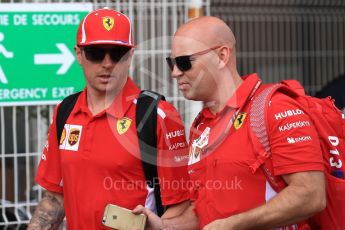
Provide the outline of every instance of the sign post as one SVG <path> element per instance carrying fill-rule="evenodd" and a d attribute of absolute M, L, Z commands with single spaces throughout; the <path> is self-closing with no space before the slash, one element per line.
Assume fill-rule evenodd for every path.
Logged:
<path fill-rule="evenodd" d="M 82 90 L 85 84 L 82 71 L 75 58 L 74 49 L 78 25 L 86 14 L 92 10 L 92 3 L 76 3 L 26 4 L 1 4 L 0 6 L 0 106 L 15 105 L 25 105 L 54 104 L 70 94 Z"/>

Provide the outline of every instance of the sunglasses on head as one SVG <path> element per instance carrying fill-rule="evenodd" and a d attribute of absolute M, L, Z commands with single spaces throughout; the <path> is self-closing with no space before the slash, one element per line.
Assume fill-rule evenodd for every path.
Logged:
<path fill-rule="evenodd" d="M 193 61 L 193 57 L 196 56 L 205 54 L 222 46 L 219 45 L 196 53 L 190 55 L 186 55 L 175 57 L 176 58 L 168 57 L 166 58 L 167 64 L 172 72 L 175 64 L 179 70 L 184 72 L 189 70 L 192 68 L 192 64 L 191 61 Z"/>
<path fill-rule="evenodd" d="M 118 46 L 116 47 L 107 48 L 96 46 L 86 46 L 81 48 L 84 51 L 86 59 L 92 62 L 102 62 L 104 59 L 106 54 L 108 53 L 110 57 L 113 62 L 118 62 L 127 60 L 128 56 L 129 55 L 127 55 L 131 48 L 127 47 Z"/>

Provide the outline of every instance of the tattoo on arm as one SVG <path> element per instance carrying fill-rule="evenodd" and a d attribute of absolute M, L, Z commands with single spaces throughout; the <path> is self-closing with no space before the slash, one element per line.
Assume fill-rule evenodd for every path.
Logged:
<path fill-rule="evenodd" d="M 29 230 L 58 229 L 64 218 L 65 214 L 64 212 L 63 199 L 62 195 L 55 193 L 49 192 L 45 192 L 45 193 L 42 199 L 38 205 L 33 215 L 29 225 L 28 228 Z"/>

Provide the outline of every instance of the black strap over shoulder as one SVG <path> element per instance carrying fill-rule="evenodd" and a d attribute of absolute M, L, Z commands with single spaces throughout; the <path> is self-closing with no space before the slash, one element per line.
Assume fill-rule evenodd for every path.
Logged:
<path fill-rule="evenodd" d="M 155 200 L 156 202 L 157 213 L 160 217 L 164 211 L 161 200 L 160 191 L 160 187 L 157 178 L 158 178 L 157 165 L 157 136 L 156 132 L 157 128 L 157 109 L 160 100 L 165 100 L 164 96 L 154 92 L 146 90 L 141 92 L 137 101 L 136 112 L 136 121 L 137 133 L 145 177 L 148 185 L 154 189 Z M 67 97 L 61 102 L 58 108 L 56 119 L 57 135 L 58 144 L 59 143 L 64 126 L 81 92 L 78 92 Z"/>
<path fill-rule="evenodd" d="M 143 166 L 144 171 L 147 183 L 151 188 L 154 188 L 155 199 L 156 203 L 157 213 L 160 217 L 162 215 L 164 210 L 162 205 L 160 193 L 160 187 L 158 179 L 157 166 L 157 136 L 156 132 L 157 128 L 157 111 L 158 105 L 160 100 L 165 100 L 164 96 L 152 91 L 145 90 L 141 92 L 137 101 L 136 112 L 136 124 L 140 150 Z"/>
<path fill-rule="evenodd" d="M 56 122 L 57 133 L 57 137 L 58 145 L 60 142 L 62 131 L 67 120 L 70 114 L 73 109 L 76 102 L 81 92 L 77 92 L 77 93 L 70 95 L 63 100 L 60 104 L 57 111 Z"/>

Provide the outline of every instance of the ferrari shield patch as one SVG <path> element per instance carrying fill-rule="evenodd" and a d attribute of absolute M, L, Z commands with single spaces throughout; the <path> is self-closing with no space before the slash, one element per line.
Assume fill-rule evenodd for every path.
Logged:
<path fill-rule="evenodd" d="M 120 135 L 124 134 L 129 128 L 131 124 L 132 120 L 126 117 L 123 118 L 118 120 L 117 123 L 117 130 Z"/>
<path fill-rule="evenodd" d="M 243 113 L 239 113 L 236 118 L 234 122 L 234 126 L 236 130 L 240 129 L 242 125 L 243 124 L 246 117 L 247 113 L 241 112 Z"/>
<path fill-rule="evenodd" d="M 109 31 L 114 27 L 115 21 L 114 23 L 114 18 L 112 17 L 103 17 L 103 25 L 106 30 Z"/>

